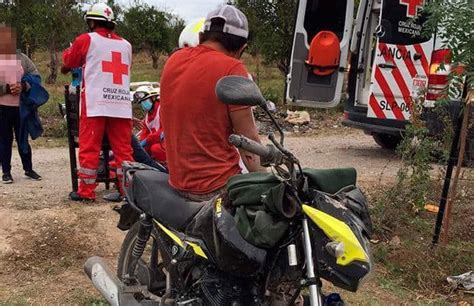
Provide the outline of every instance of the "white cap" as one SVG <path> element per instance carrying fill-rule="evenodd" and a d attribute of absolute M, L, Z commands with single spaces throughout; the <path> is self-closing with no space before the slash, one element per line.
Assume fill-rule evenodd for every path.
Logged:
<path fill-rule="evenodd" d="M 206 20 L 204 24 L 204 31 L 210 31 L 213 18 L 220 18 L 224 20 L 224 24 L 222 32 L 245 38 L 247 39 L 249 34 L 248 21 L 246 17 L 240 10 L 235 7 L 231 5 L 223 5 L 212 11 L 207 15 Z"/>

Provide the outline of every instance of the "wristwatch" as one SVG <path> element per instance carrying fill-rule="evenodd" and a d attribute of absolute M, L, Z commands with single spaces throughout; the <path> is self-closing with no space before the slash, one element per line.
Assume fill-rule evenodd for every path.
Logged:
<path fill-rule="evenodd" d="M 5 93 L 7 94 L 11 94 L 11 91 L 10 84 L 6 84 L 5 87 Z"/>

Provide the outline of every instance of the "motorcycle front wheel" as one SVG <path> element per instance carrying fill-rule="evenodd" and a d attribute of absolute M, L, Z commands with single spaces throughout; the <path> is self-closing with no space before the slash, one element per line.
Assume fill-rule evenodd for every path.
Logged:
<path fill-rule="evenodd" d="M 166 277 L 163 271 L 163 265 L 160 253 L 156 239 L 157 236 L 156 229 L 154 228 L 148 241 L 143 254 L 138 262 L 133 277 L 138 281 L 139 285 L 147 286 L 148 290 L 152 293 L 158 296 L 162 296 L 165 292 L 166 286 Z M 121 248 L 117 268 L 117 275 L 120 280 L 124 281 L 131 276 L 127 276 L 132 259 L 132 251 L 137 239 L 140 222 L 136 222 L 129 230 L 126 235 Z"/>

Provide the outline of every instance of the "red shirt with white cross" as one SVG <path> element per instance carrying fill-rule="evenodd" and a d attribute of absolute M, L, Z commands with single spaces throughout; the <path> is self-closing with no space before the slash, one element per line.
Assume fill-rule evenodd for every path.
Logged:
<path fill-rule="evenodd" d="M 112 31 L 104 28 L 96 28 L 93 33 L 86 33 L 77 37 L 71 47 L 67 49 L 63 52 L 63 64 L 66 69 L 83 68 L 83 75 L 81 97 L 81 116 L 85 115 L 88 117 L 103 116 L 125 118 L 131 117 L 131 106 L 128 93 L 129 87 L 131 55 L 131 49 L 127 49 L 128 42 Z M 111 44 L 107 41 L 121 42 Z M 94 84 L 92 85 L 87 86 L 87 83 Z M 98 37 L 105 40 L 102 42 Z"/>

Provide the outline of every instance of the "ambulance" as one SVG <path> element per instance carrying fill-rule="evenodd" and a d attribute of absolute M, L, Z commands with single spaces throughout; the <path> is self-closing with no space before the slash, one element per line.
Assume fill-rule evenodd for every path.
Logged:
<path fill-rule="evenodd" d="M 450 50 L 440 48 L 441 43 L 434 37 L 426 37 L 422 27 L 427 17 L 421 12 L 425 0 L 361 0 L 356 10 L 354 0 L 299 0 L 289 71 L 286 81 L 286 100 L 289 105 L 318 108 L 328 108 L 337 106 L 342 100 L 346 100 L 343 125 L 361 129 L 373 137 L 376 142 L 384 148 L 394 149 L 401 141 L 404 129 L 410 118 L 410 110 L 415 101 L 421 101 L 426 111 L 424 113 L 429 114 L 436 100 L 446 92 L 450 63 Z M 469 145 L 470 155 L 474 155 L 474 133 L 471 133 Z M 460 96 L 458 101 L 451 102 L 454 113 L 459 107 Z M 438 69 L 443 62 L 444 69 Z"/>

